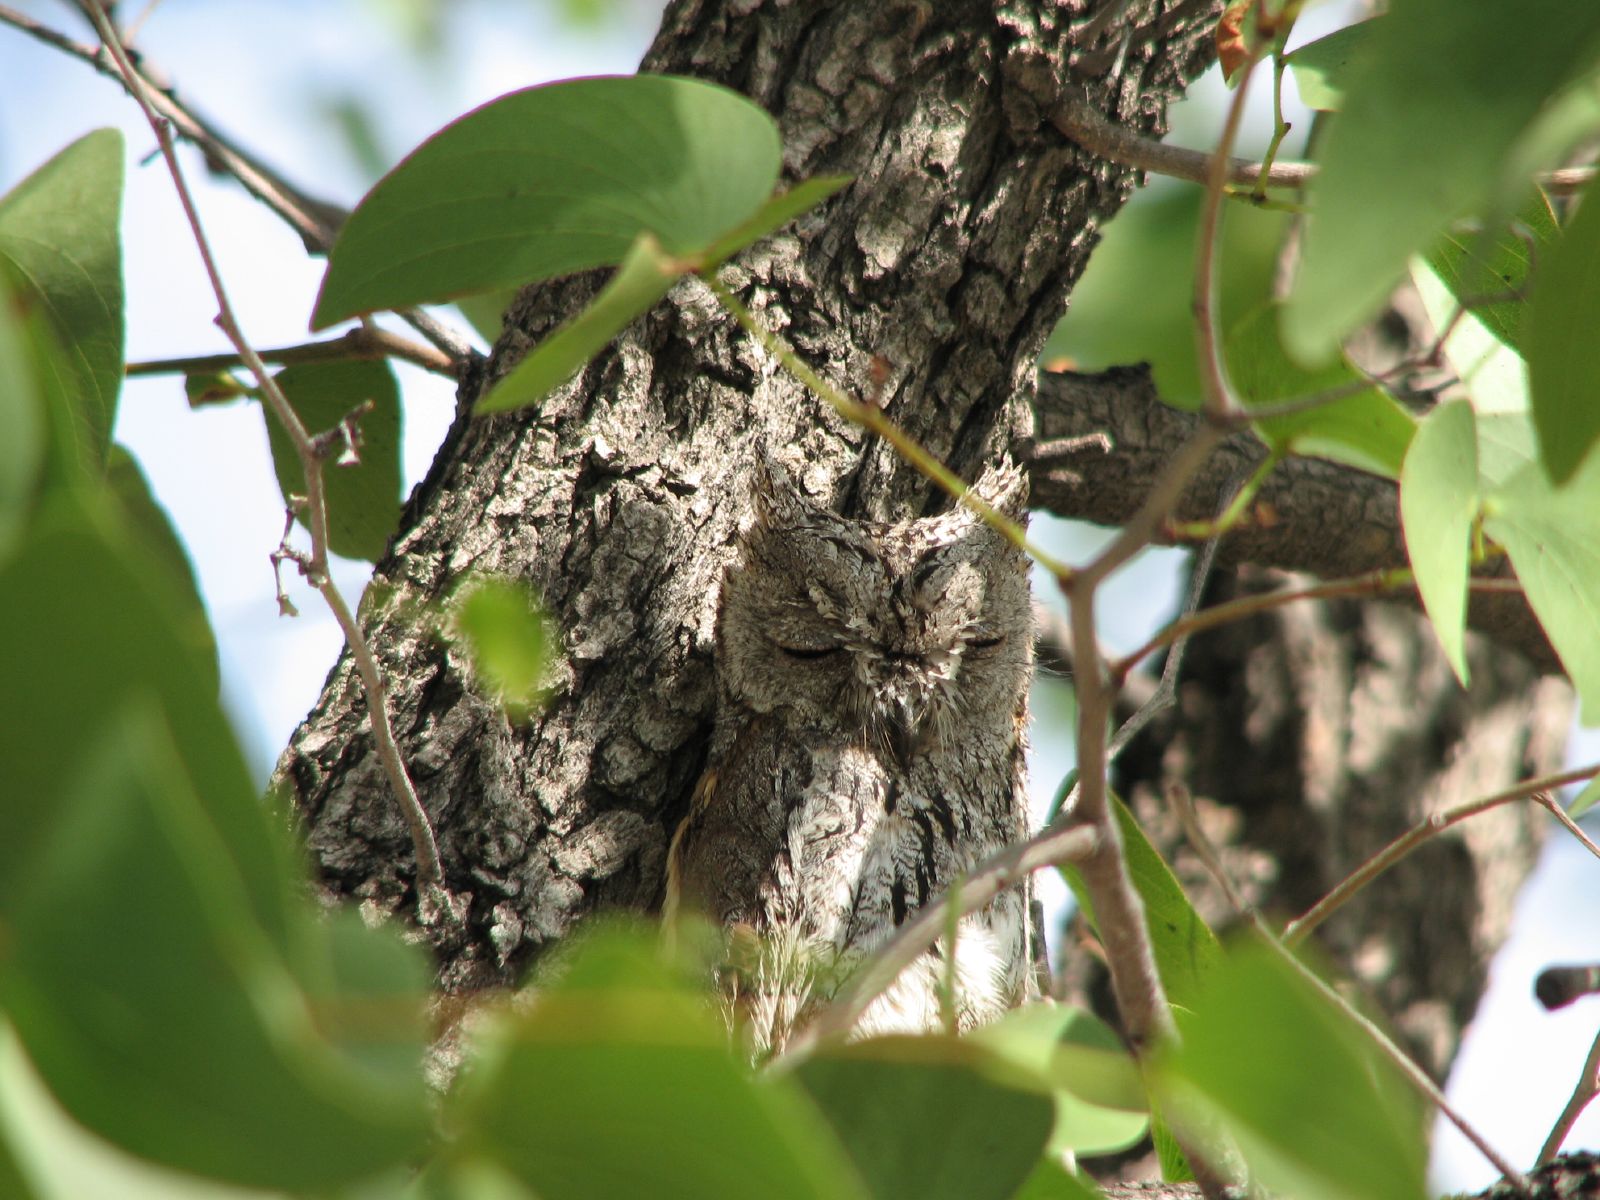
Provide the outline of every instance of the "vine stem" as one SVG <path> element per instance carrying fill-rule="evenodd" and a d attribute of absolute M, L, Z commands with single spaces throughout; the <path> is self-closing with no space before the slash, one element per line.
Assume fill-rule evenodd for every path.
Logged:
<path fill-rule="evenodd" d="M 319 591 L 345 636 L 364 687 L 376 748 L 404 819 L 410 830 L 417 862 L 419 911 L 426 925 L 439 912 L 453 912 L 444 893 L 442 867 L 432 826 L 417 796 L 394 739 L 387 712 L 385 688 L 375 658 L 349 606 L 332 579 L 328 561 L 327 508 L 323 477 L 324 461 L 312 437 L 263 362 L 249 344 L 238 323 L 176 155 L 170 123 L 153 105 L 147 84 L 131 62 L 113 25 L 97 3 L 84 8 L 155 134 L 218 305 L 216 322 L 257 380 L 265 402 L 291 438 L 306 481 L 306 515 L 312 549 L 300 566 L 308 581 Z"/>

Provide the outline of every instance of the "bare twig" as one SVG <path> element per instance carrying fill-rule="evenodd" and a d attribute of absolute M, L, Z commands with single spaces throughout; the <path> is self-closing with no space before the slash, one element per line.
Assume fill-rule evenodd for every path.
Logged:
<path fill-rule="evenodd" d="M 1488 797 L 1464 803 L 1430 815 L 1365 861 L 1302 916 L 1285 927 L 1282 937 L 1287 946 L 1295 946 L 1370 882 L 1412 852 L 1425 841 L 1454 824 L 1504 804 L 1529 798 L 1561 817 L 1594 854 L 1600 857 L 1600 848 L 1584 835 L 1549 796 L 1549 792 L 1566 784 L 1588 779 L 1600 774 L 1600 762 L 1584 767 L 1531 779 Z"/>
<path fill-rule="evenodd" d="M 1552 1128 L 1537 1158 L 1537 1165 L 1543 1165 L 1555 1157 L 1583 1111 L 1600 1091 L 1600 1033 L 1597 1033 L 1568 1103 Z"/>
<path fill-rule="evenodd" d="M 1174 146 L 1140 135 L 1110 121 L 1083 98 L 1068 97 L 1051 116 L 1051 122 L 1063 135 L 1100 157 L 1134 168 L 1202 184 L 1207 182 L 1214 157 L 1205 152 Z M 1318 174 L 1316 164 L 1300 162 L 1274 162 L 1269 165 L 1232 157 L 1226 160 L 1225 184 L 1253 188 L 1264 186 L 1303 189 Z M 1582 190 L 1596 175 L 1595 167 L 1575 167 L 1541 173 L 1539 184 L 1554 195 L 1570 195 Z"/>
<path fill-rule="evenodd" d="M 431 923 L 438 915 L 455 916 L 443 883 L 443 872 L 432 827 L 412 785 L 389 725 L 384 687 L 377 663 L 351 610 L 331 578 L 328 562 L 327 506 L 323 488 L 323 462 L 306 427 L 240 329 L 178 160 L 170 123 L 158 111 L 149 88 L 127 56 L 110 21 L 97 4 L 86 9 L 128 89 L 143 110 L 157 138 L 218 305 L 217 322 L 257 380 L 265 400 L 292 440 L 302 467 L 307 490 L 305 511 L 312 544 L 311 553 L 299 565 L 310 583 L 322 594 L 345 636 L 363 683 L 376 747 L 412 837 L 417 862 L 419 911 L 424 923 Z"/>
<path fill-rule="evenodd" d="M 1166 791 L 1169 805 L 1178 817 L 1187 841 L 1222 891 L 1231 908 L 1240 916 L 1247 917 L 1251 911 L 1225 869 L 1219 853 L 1201 827 L 1192 796 L 1187 787 L 1176 782 L 1169 785 Z"/>
<path fill-rule="evenodd" d="M 456 363 L 447 355 L 432 347 L 419 344 L 377 327 L 356 326 L 338 338 L 256 351 L 258 358 L 265 363 L 281 365 L 372 359 L 391 357 L 410 362 L 438 374 L 456 378 Z M 237 369 L 245 364 L 242 356 L 235 353 L 181 357 L 128 363 L 124 372 L 129 377 L 177 373 L 189 374 Z"/>

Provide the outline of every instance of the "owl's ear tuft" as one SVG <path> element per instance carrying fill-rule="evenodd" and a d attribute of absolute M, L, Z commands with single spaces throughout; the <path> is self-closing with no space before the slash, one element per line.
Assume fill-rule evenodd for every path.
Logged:
<path fill-rule="evenodd" d="M 749 478 L 753 522 L 755 526 L 775 527 L 792 526 L 798 524 L 809 506 L 786 467 L 765 451 L 756 454 Z"/>
<path fill-rule="evenodd" d="M 1008 457 L 987 468 L 972 489 L 976 496 L 1013 521 L 1021 522 L 1025 517 L 1029 490 L 1027 476 L 1015 462 Z"/>

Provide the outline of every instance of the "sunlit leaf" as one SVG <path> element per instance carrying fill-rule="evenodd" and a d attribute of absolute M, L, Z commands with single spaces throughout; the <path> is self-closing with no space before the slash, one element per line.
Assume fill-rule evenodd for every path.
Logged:
<path fill-rule="evenodd" d="M 1464 305 L 1499 340 L 1519 353 L 1524 352 L 1522 329 L 1528 302 L 1520 293 L 1527 284 L 1536 261 L 1542 261 L 1561 236 L 1549 203 L 1542 192 L 1536 192 L 1511 225 L 1492 232 L 1449 230 L 1427 254 L 1427 262 L 1458 303 Z"/>
<path fill-rule="evenodd" d="M 1341 107 L 1352 62 L 1368 43 L 1371 33 L 1371 21 L 1363 21 L 1343 28 L 1298 48 L 1286 57 L 1285 62 L 1292 73 L 1302 101 L 1308 108 L 1325 111 L 1336 110 Z"/>
<path fill-rule="evenodd" d="M 1579 695 L 1583 723 L 1600 725 L 1600 455 L 1591 455 L 1563 487 L 1555 488 L 1538 464 L 1526 466 L 1484 500 L 1484 532 L 1506 548 L 1520 583 Z"/>
<path fill-rule="evenodd" d="M 1439 406 L 1421 423 L 1406 458 L 1400 481 L 1400 508 L 1406 546 L 1423 604 L 1447 657 L 1463 687 L 1469 682 L 1464 640 L 1471 529 L 1478 510 L 1477 434 L 1471 405 L 1461 400 Z"/>
<path fill-rule="evenodd" d="M 1400 0 L 1372 24 L 1370 41 L 1351 66 L 1342 109 L 1330 126 L 1319 155 L 1322 168 L 1307 195 L 1312 207 L 1301 270 L 1285 313 L 1284 342 L 1293 355 L 1307 361 L 1327 361 L 1348 331 L 1375 313 L 1404 273 L 1408 257 L 1428 247 L 1451 222 L 1486 205 L 1499 191 L 1499 169 L 1515 142 L 1548 97 L 1593 61 L 1600 34 L 1600 7 L 1587 0 L 1530 0 L 1513 10 L 1494 4 L 1461 4 L 1454 0 Z"/>
<path fill-rule="evenodd" d="M 777 125 L 758 106 L 724 87 L 685 78 L 641 75 L 574 80 L 517 91 L 476 109 L 431 137 L 374 187 L 346 223 L 332 252 L 312 323 L 318 329 L 357 313 L 442 300 L 621 262 L 640 233 L 651 233 L 672 256 L 698 252 L 751 218 L 771 194 L 781 162 Z"/>
<path fill-rule="evenodd" d="M 124 329 L 120 223 L 124 148 L 120 131 L 102 128 L 72 143 L 0 199 L 0 260 L 14 281 L 20 281 L 43 308 L 61 352 L 46 367 L 60 372 L 62 389 L 72 397 L 77 436 L 85 463 L 99 464 L 108 450 L 122 380 Z"/>
<path fill-rule="evenodd" d="M 454 607 L 453 626 L 482 686 L 503 705 L 512 721 L 522 721 L 543 702 L 547 694 L 552 639 L 550 625 L 531 589 L 524 582 L 488 577 L 471 582 Z"/>

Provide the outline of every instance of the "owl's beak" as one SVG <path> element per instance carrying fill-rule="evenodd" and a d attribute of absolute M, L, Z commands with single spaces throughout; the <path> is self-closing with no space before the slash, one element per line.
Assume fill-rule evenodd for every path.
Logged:
<path fill-rule="evenodd" d="M 886 723 L 886 740 L 888 748 L 899 767 L 905 771 L 909 771 L 913 760 L 927 742 L 927 726 L 923 719 L 924 714 L 921 709 L 902 702 L 895 706 L 896 710 Z"/>

